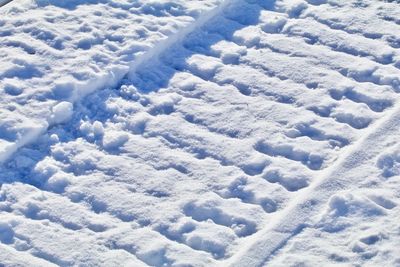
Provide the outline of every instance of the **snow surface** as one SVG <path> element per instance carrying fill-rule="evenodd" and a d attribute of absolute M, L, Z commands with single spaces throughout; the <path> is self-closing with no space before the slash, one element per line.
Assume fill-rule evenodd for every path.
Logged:
<path fill-rule="evenodd" d="M 9 3 L 0 9 L 0 265 L 11 266 L 369 266 L 400 266 L 400 148 L 399 141 L 400 113 L 400 5 L 397 1 L 359 0 L 157 0 L 146 1 L 112 0 L 23 0 Z"/>

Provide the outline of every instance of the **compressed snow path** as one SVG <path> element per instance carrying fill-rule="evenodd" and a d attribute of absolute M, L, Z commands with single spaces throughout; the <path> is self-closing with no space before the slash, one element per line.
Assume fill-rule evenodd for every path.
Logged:
<path fill-rule="evenodd" d="M 149 1 L 138 2 L 82 1 L 45 1 L 27 2 L 19 7 L 12 3 L 0 21 L 1 95 L 0 160 L 4 162 L 0 170 L 0 263 L 7 265 L 172 266 L 398 266 L 400 262 L 397 246 L 400 242 L 400 151 L 399 140 L 400 12 L 399 3 L 386 1 L 281 0 L 277 1 L 240 0 L 212 1 Z M 57 46 L 57 37 L 72 56 L 60 52 L 57 63 L 44 59 L 52 50 L 39 50 L 40 44 L 29 45 L 23 38 L 28 33 L 39 39 L 50 35 L 41 33 L 52 26 L 29 27 L 35 19 L 51 14 L 53 21 L 61 20 L 53 29 L 63 33 L 44 42 Z M 90 37 L 81 36 L 63 20 L 78 21 Z M 93 15 L 111 19 L 112 27 L 105 22 L 98 24 L 85 14 L 90 10 Z M 115 33 L 115 24 L 121 27 L 120 37 L 100 37 Z M 142 26 L 153 30 L 142 36 Z"/>

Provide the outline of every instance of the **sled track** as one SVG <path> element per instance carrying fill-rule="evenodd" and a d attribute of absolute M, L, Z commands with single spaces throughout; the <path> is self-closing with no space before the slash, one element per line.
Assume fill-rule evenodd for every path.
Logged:
<path fill-rule="evenodd" d="M 112 258 L 138 265 L 187 264 L 202 265 L 263 266 L 293 237 L 315 223 L 315 218 L 325 206 L 332 195 L 363 181 L 364 177 L 355 174 L 366 162 L 380 154 L 381 144 L 391 142 L 385 138 L 398 129 L 400 110 L 398 99 L 400 70 L 395 41 L 389 37 L 398 36 L 400 26 L 394 22 L 381 20 L 392 27 L 376 39 L 373 29 L 360 22 L 347 29 L 322 16 L 332 7 L 312 1 L 304 5 L 281 7 L 272 1 L 247 1 L 231 0 L 202 16 L 197 22 L 167 39 L 138 59 L 114 88 L 102 88 L 86 96 L 85 101 L 77 98 L 72 120 L 63 125 L 52 125 L 46 132 L 47 137 L 62 132 L 65 138 L 56 142 L 40 138 L 19 150 L 4 166 L 2 172 L 18 178 L 17 183 L 3 184 L 0 201 L 9 208 L 0 210 L 6 225 L 15 225 L 4 245 L 0 246 L 11 257 L 34 257 L 49 264 L 74 265 L 88 258 L 96 264 L 101 264 Z M 79 244 L 73 248 L 52 244 L 48 237 L 34 234 L 48 231 L 64 242 L 71 242 L 70 236 L 79 239 Z M 30 164 L 21 164 L 21 160 L 34 150 L 36 156 Z M 18 244 L 25 240 L 28 250 L 18 250 Z M 15 168 L 22 165 L 23 172 L 16 174 Z M 353 47 L 366 46 L 362 53 Z M 339 38 L 330 40 L 333 33 Z M 347 12 L 337 7 L 338 12 Z M 385 47 L 383 52 L 376 47 Z"/>

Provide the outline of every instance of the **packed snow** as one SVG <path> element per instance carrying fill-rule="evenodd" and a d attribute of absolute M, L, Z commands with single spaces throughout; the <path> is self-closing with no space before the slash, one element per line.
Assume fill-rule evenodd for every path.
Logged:
<path fill-rule="evenodd" d="M 400 147 L 398 143 L 400 123 L 400 5 L 398 1 L 360 0 L 121 0 L 17 0 L 0 2 L 0 78 L 0 265 L 9 266 L 400 266 Z"/>

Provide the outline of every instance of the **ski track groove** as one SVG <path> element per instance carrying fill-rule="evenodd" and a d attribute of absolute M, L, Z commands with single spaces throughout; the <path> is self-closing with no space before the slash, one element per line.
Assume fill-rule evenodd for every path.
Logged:
<path fill-rule="evenodd" d="M 268 144 L 263 148 L 254 143 L 247 156 L 263 154 L 268 163 L 254 174 L 251 166 L 241 165 L 240 158 L 224 154 L 226 147 L 235 142 L 248 146 L 245 139 L 230 135 L 210 122 L 198 120 L 191 121 L 185 108 L 174 110 L 170 113 L 152 114 L 151 110 L 145 109 L 151 120 L 156 121 L 145 134 L 127 130 L 129 134 L 150 142 L 159 141 L 168 154 L 183 153 L 189 163 L 200 169 L 202 162 L 207 160 L 216 161 L 221 169 L 235 168 L 234 172 L 247 175 L 256 181 L 263 181 L 272 185 L 277 183 L 286 193 L 287 200 L 275 211 L 267 212 L 262 204 L 250 193 L 235 188 L 224 194 L 214 189 L 208 188 L 217 196 L 214 200 L 219 204 L 209 211 L 197 203 L 185 203 L 194 210 L 183 211 L 183 216 L 194 221 L 199 225 L 206 225 L 209 221 L 235 236 L 235 241 L 238 245 L 242 238 L 247 238 L 251 243 L 231 256 L 229 246 L 218 257 L 211 251 L 190 245 L 184 238 L 185 231 L 177 238 L 160 229 L 143 225 L 138 220 L 138 227 L 147 229 L 164 237 L 170 243 L 184 246 L 194 253 L 201 252 L 208 254 L 213 265 L 228 264 L 234 266 L 260 266 L 265 263 L 291 239 L 312 223 L 307 218 L 319 211 L 331 195 L 347 186 L 349 182 L 344 178 L 336 181 L 335 173 L 345 173 L 352 167 L 348 160 L 361 155 L 365 149 L 364 143 L 368 140 L 376 140 L 385 138 L 378 134 L 386 129 L 394 131 L 395 119 L 400 113 L 400 103 L 385 107 L 379 111 L 372 110 L 371 103 L 361 98 L 369 99 L 369 95 L 360 93 L 359 97 L 336 99 L 328 91 L 329 84 L 314 89 L 324 92 L 328 99 L 346 108 L 346 99 L 358 106 L 366 105 L 376 117 L 363 117 L 372 121 L 363 127 L 355 127 L 348 120 L 340 121 L 329 112 L 326 116 L 311 110 L 300 100 L 306 95 L 311 95 L 315 91 L 286 73 L 280 74 L 261 63 L 254 62 L 249 58 L 241 59 L 235 63 L 220 63 L 224 66 L 245 66 L 271 80 L 276 79 L 286 83 L 290 82 L 302 89 L 302 94 L 281 92 L 276 96 L 274 91 L 252 91 L 248 95 L 236 85 L 218 80 L 215 73 L 206 77 L 196 74 L 192 67 L 185 66 L 183 70 L 175 70 L 179 74 L 189 73 L 205 84 L 212 84 L 221 91 L 232 85 L 248 106 L 250 99 L 273 105 L 288 105 L 301 114 L 312 113 L 318 122 L 332 121 L 335 126 L 344 124 L 352 127 L 348 138 L 339 139 L 334 133 L 323 132 L 316 128 L 307 129 L 315 135 L 309 136 L 306 128 L 300 131 L 296 136 L 286 136 L 284 140 L 295 140 L 284 147 L 279 144 Z M 136 78 L 145 82 L 141 77 L 137 77 L 142 68 L 152 64 L 160 69 L 171 68 L 161 57 L 174 45 L 192 55 L 203 55 L 220 61 L 221 56 L 201 52 L 185 47 L 182 41 L 191 33 L 197 31 L 207 32 L 207 22 L 218 16 L 236 23 L 242 23 L 223 14 L 223 8 L 233 3 L 245 3 L 245 1 L 227 0 L 218 7 L 201 18 L 192 25 L 164 41 L 132 64 L 128 76 L 132 80 Z M 312 182 L 303 189 L 288 190 L 287 185 L 281 180 L 272 182 L 260 175 L 268 168 L 269 164 L 275 164 L 281 157 L 297 168 L 306 167 L 311 174 L 324 177 Z M 60 198 L 77 205 L 90 206 L 92 212 L 98 217 L 111 222 L 110 229 L 137 221 L 124 214 L 120 214 L 118 208 L 111 206 L 98 210 L 95 203 L 91 203 L 89 196 L 77 202 L 65 195 L 59 194 Z M 331 151 L 327 158 L 320 154 L 315 154 L 317 160 L 321 161 L 320 165 L 311 166 L 307 160 L 313 152 L 301 147 L 295 148 L 296 138 L 310 138 L 310 143 L 317 144 L 333 140 L 343 144 L 340 148 L 341 154 Z M 153 159 L 141 154 L 121 151 L 126 161 L 137 159 L 140 164 L 150 166 L 154 173 L 165 171 L 176 171 L 180 176 L 197 177 L 192 173 L 173 165 L 159 165 L 157 158 Z M 223 211 L 223 204 L 233 200 L 241 201 L 237 208 L 251 210 L 250 206 L 262 210 L 261 216 L 268 224 L 244 220 L 240 217 L 234 217 L 228 220 L 229 211 Z M 340 61 L 332 63 L 338 67 L 323 65 L 324 72 L 335 73 L 347 81 L 351 80 L 353 84 L 362 83 L 372 83 L 374 87 L 386 87 L 390 86 L 371 81 L 362 81 L 343 75 Z M 336 27 L 313 14 L 307 14 L 317 22 L 328 27 L 334 31 L 342 31 L 349 35 L 360 34 L 370 40 L 377 40 L 369 34 Z M 146 265 L 150 263 L 138 256 L 129 245 L 114 244 L 106 247 L 110 250 L 124 250 Z M 167 125 L 165 129 L 172 127 L 167 133 L 160 133 L 157 127 L 168 121 L 167 116 L 174 117 L 175 121 L 182 121 L 182 126 Z M 73 232 L 76 228 L 62 221 L 50 218 L 49 220 L 56 226 Z M 321 43 L 323 47 L 329 51 L 356 58 L 354 54 Z M 273 45 L 269 49 L 275 56 L 301 59 L 302 57 L 273 49 Z M 233 219 L 243 222 L 246 232 L 233 232 L 231 225 Z M 120 180 L 108 180 L 105 187 L 124 186 L 127 182 Z M 211 140 L 223 140 L 224 144 L 214 144 L 214 149 L 208 147 L 206 142 L 202 143 L 204 138 Z M 90 229 L 88 225 L 82 225 L 78 230 L 90 232 L 93 236 L 102 235 L 103 231 L 98 232 Z M 361 57 L 379 66 L 388 66 L 377 61 L 373 54 Z M 49 256 L 32 255 L 53 263 L 62 262 L 62 259 L 49 259 Z M 206 97 L 217 97 L 210 94 L 204 98 L 193 96 L 193 100 L 201 101 L 204 105 L 208 103 Z M 211 214 L 219 214 L 214 217 L 195 212 L 197 208 L 204 209 Z M 238 45 L 243 45 L 216 32 L 212 32 L 220 35 L 222 40 Z M 322 190 L 327 190 L 327 194 L 318 202 L 313 201 Z M 14 216 L 21 216 L 27 220 L 40 221 L 44 219 L 18 215 L 11 212 Z M 278 32 L 289 42 L 294 35 Z M 185 95 L 184 91 L 178 91 L 179 96 L 190 100 L 192 96 Z M 291 102 L 279 101 L 275 97 L 286 99 L 298 96 Z M 247 47 L 263 53 L 263 46 Z M 54 193 L 38 185 L 34 186 L 40 191 Z M 86 176 L 88 173 L 74 173 L 73 169 L 69 172 L 76 176 Z M 311 62 L 319 57 L 317 53 L 315 57 L 306 56 Z M 307 53 L 319 52 L 318 48 L 309 46 L 314 50 Z M 54 125 L 47 129 L 48 133 L 59 125 Z M 369 156 L 378 151 L 372 150 L 366 152 Z M 192 132 L 186 135 L 178 132 L 186 133 L 189 126 Z M 299 36 L 307 47 L 305 36 Z M 104 154 L 110 157 L 114 155 L 103 150 Z M 241 24 L 244 29 L 251 24 Z M 324 166 L 325 160 L 332 165 Z M 298 18 L 289 18 L 291 22 Z M 254 225 L 255 233 L 250 229 Z M 242 152 L 236 148 L 235 153 Z M 357 114 L 349 113 L 357 118 Z M 265 34 L 266 41 L 269 34 Z"/>

